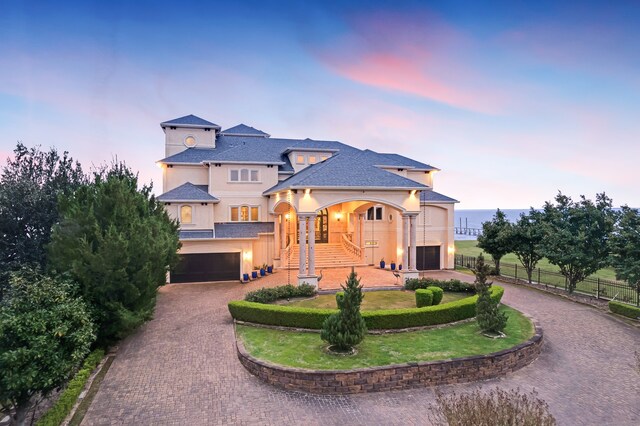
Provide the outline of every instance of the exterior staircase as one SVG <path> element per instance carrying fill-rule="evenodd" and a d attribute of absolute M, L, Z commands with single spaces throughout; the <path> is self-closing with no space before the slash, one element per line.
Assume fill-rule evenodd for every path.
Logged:
<path fill-rule="evenodd" d="M 315 243 L 315 268 L 317 274 L 321 269 L 334 268 L 339 268 L 355 266 L 366 266 L 363 260 L 357 258 L 346 251 L 341 244 L 325 244 Z M 287 259 L 281 259 L 281 269 L 286 269 L 299 270 L 299 245 L 294 245 L 291 249 L 290 261 Z"/>

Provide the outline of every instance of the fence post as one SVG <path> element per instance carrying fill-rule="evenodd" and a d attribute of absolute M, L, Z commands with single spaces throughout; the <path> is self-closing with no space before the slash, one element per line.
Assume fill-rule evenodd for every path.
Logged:
<path fill-rule="evenodd" d="M 518 267 L 516 263 L 515 265 L 515 279 L 516 283 L 518 279 Z"/>
<path fill-rule="evenodd" d="M 600 279 L 601 278 L 597 277 L 597 288 L 596 299 L 600 299 Z"/>
<path fill-rule="evenodd" d="M 567 278 L 565 275 L 565 291 L 569 290 L 568 289 L 568 285 Z"/>
<path fill-rule="evenodd" d="M 539 267 L 537 268 L 538 272 L 538 285 L 542 284 L 541 283 L 541 272 Z M 547 285 L 545 281 L 545 288 L 547 288 Z"/>

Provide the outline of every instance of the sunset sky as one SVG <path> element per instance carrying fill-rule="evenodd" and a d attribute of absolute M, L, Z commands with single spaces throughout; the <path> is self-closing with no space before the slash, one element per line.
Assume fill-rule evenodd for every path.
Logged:
<path fill-rule="evenodd" d="M 461 201 L 457 208 L 523 208 L 542 205 L 560 190 L 572 196 L 606 191 L 616 205 L 640 206 L 640 2 L 536 1 L 481 2 L 475 1 L 398 2 L 394 1 L 198 2 L 129 1 L 39 2 L 3 0 L 0 21 L 0 153 L 3 163 L 17 142 L 67 150 L 87 168 L 116 158 L 124 160 L 160 190 L 160 170 L 154 165 L 164 154 L 164 136 L 158 123 L 192 113 L 227 128 L 243 122 L 278 137 L 338 140 L 358 147 L 402 154 L 443 169 L 436 177 L 436 190 Z"/>

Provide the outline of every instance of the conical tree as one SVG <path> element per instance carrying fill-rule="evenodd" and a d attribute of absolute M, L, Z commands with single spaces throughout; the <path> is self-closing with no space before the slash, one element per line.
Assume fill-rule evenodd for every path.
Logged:
<path fill-rule="evenodd" d="M 342 285 L 343 292 L 337 294 L 336 299 L 340 312 L 332 315 L 325 320 L 321 334 L 321 339 L 332 345 L 333 349 L 342 352 L 350 351 L 352 347 L 358 344 L 363 340 L 366 333 L 366 324 L 360 313 L 360 306 L 364 296 L 362 292 L 362 287 L 356 273 L 353 269 L 345 285 Z"/>
<path fill-rule="evenodd" d="M 478 299 L 476 305 L 476 319 L 480 328 L 483 332 L 500 333 L 504 330 L 508 317 L 502 312 L 498 311 L 498 302 L 492 299 L 490 293 L 491 282 L 487 283 L 487 278 L 491 271 L 491 267 L 484 262 L 484 258 L 482 254 L 477 257 L 474 273 L 476 277 L 475 281 L 476 291 L 478 295 Z"/>

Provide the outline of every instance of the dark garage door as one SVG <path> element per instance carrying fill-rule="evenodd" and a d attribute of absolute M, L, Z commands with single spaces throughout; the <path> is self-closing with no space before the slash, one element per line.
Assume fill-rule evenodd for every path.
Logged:
<path fill-rule="evenodd" d="M 200 254 L 188 254 L 180 255 L 180 260 L 178 264 L 171 272 L 170 279 L 171 283 L 205 282 L 208 281 L 228 281 L 240 279 L 240 253 L 202 253 Z"/>
<path fill-rule="evenodd" d="M 416 262 L 418 270 L 440 270 L 440 246 L 417 246 L 416 249 Z"/>

